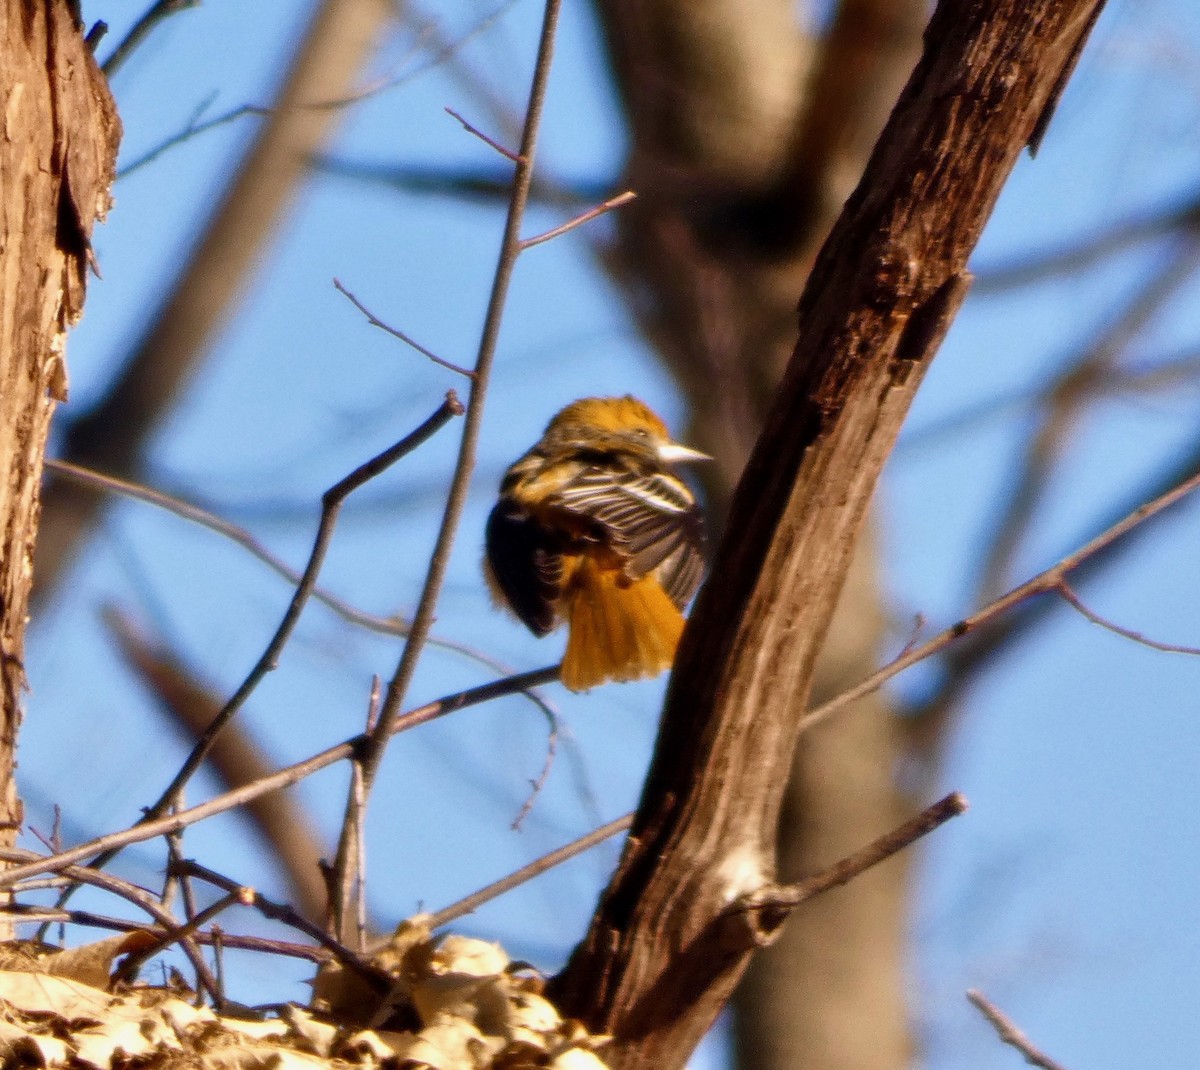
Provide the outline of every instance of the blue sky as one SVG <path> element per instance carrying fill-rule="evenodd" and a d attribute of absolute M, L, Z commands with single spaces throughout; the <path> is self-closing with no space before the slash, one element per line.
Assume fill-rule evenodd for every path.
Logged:
<path fill-rule="evenodd" d="M 913 991 L 927 1067 L 1013 1065 L 961 994 L 981 986 L 1065 1066 L 1185 1065 L 1195 1046 L 1194 997 L 1200 977 L 1200 941 L 1190 924 L 1200 867 L 1195 847 L 1200 661 L 1141 648 L 1063 611 L 980 681 L 955 732 L 940 787 L 963 790 L 973 807 L 927 846 L 914 913 Z M 330 284 L 336 275 L 377 313 L 453 361 L 473 359 L 501 226 L 499 210 L 313 176 L 192 388 L 157 431 L 146 480 L 208 503 L 298 565 L 307 551 L 322 490 L 423 419 L 455 379 L 371 328 Z M 51 802 L 61 803 L 68 839 L 127 824 L 164 787 L 184 749 L 119 662 L 97 616 L 102 604 L 119 604 L 177 643 L 209 681 L 231 691 L 261 651 L 288 599 L 287 587 L 231 544 L 141 504 L 117 503 L 30 640 L 31 693 L 19 760 L 31 822 L 48 828 Z M 573 696 L 551 689 L 569 735 L 533 814 L 519 833 L 508 829 L 545 757 L 545 722 L 515 698 L 469 711 L 399 739 L 386 761 L 370 815 L 372 906 L 382 924 L 449 902 L 634 805 L 650 749 L 661 681 Z M 1124 293 L 1171 252 L 1163 241 L 1031 292 L 972 298 L 934 365 L 879 494 L 897 650 L 919 611 L 933 631 L 965 612 L 980 553 L 1032 424 L 1028 396 L 1114 314 Z M 978 272 L 1191 195 L 1200 171 L 1200 13 L 1179 0 L 1109 5 L 1036 160 L 1021 161 L 972 264 Z M 504 327 L 478 471 L 436 628 L 522 669 L 556 660 L 562 639 L 536 640 L 491 608 L 479 576 L 482 524 L 502 468 L 533 441 L 556 408 L 582 394 L 635 392 L 680 426 L 682 408 L 577 231 L 522 258 Z M 187 142 L 117 186 L 115 211 L 96 239 L 103 272 L 69 348 L 74 408 L 95 397 L 148 317 L 254 127 L 248 118 Z M 310 4 L 210 2 L 169 20 L 115 80 L 128 161 L 178 131 L 209 97 L 208 114 L 267 100 Z M 1095 406 L 1072 440 L 1013 579 L 1052 563 L 1195 436 L 1200 397 L 1193 381 L 1168 392 L 1111 397 Z M 416 600 L 455 446 L 452 428 L 351 499 L 322 580 L 335 592 L 376 613 L 408 612 Z M 315 605 L 245 716 L 278 762 L 295 760 L 360 730 L 372 673 L 391 674 L 398 644 L 352 631 Z M 434 69 L 354 107 L 334 148 L 350 159 L 493 167 L 496 158 L 442 111 L 449 104 L 487 128 L 487 114 L 445 70 Z M 587 5 L 567 4 L 540 161 L 562 180 L 616 181 L 624 139 Z M 1184 503 L 1118 568 L 1081 591 L 1097 611 L 1163 640 L 1200 645 L 1197 503 Z M 617 849 L 608 845 L 480 910 L 466 926 L 551 969 L 580 935 Z M 515 105 L 525 93 L 540 9 L 516 0 L 461 55 Z M 189 831 L 187 852 L 271 893 L 282 889 L 234 818 Z M 1200 329 L 1190 282 L 1128 356 L 1136 364 L 1187 351 Z M 414 703 L 489 678 L 478 665 L 432 648 L 412 689 Z M 262 958 L 244 962 L 242 999 L 303 998 L 302 971 Z M 342 769 L 308 781 L 299 794 L 332 838 L 345 785 Z M 480 4 L 443 4 L 429 12 L 456 38 L 496 10 Z M 373 73 L 388 75 L 420 63 L 403 34 L 384 46 Z M 84 9 L 121 33 L 143 5 L 113 2 Z M 153 882 L 157 852 L 131 850 L 125 872 Z M 535 208 L 526 231 L 554 226 L 562 216 Z M 896 684 L 907 695 L 928 682 L 920 669 Z M 985 417 L 955 429 L 954 415 L 984 407 Z M 200 778 L 193 801 L 214 787 Z"/>

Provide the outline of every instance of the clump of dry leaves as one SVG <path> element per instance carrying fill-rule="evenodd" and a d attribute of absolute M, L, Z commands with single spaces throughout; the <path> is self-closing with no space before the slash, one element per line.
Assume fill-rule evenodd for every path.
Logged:
<path fill-rule="evenodd" d="M 542 995 L 542 979 L 531 970 L 511 961 L 498 945 L 457 936 L 433 937 L 420 917 L 402 924 L 393 938 L 370 958 L 389 990 L 383 994 L 359 974 L 335 964 L 322 967 L 314 983 L 314 999 L 309 1007 L 290 1005 L 270 1018 L 229 1017 L 196 1005 L 178 990 L 140 986 L 112 989 L 108 980 L 115 957 L 145 947 L 149 934 L 121 936 L 68 951 L 48 951 L 16 944 L 0 947 L 0 1063 L 5 1067 L 63 1067 L 69 1070 L 255 1070 L 324 1067 L 430 1068 L 434 1070 L 605 1070 L 596 1052 L 608 1039 L 589 1035 L 579 1022 L 565 1021 Z"/>

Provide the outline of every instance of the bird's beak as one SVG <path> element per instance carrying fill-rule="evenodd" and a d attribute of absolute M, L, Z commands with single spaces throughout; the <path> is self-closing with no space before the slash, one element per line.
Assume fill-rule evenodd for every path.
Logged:
<path fill-rule="evenodd" d="M 658 446 L 657 455 L 662 462 L 670 464 L 713 460 L 711 456 L 697 450 L 672 442 L 668 442 Z"/>

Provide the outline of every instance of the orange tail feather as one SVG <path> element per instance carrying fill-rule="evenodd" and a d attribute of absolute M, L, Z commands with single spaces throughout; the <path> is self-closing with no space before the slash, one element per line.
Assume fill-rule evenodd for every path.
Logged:
<path fill-rule="evenodd" d="M 561 673 L 562 683 L 572 691 L 583 691 L 609 680 L 628 681 L 657 675 L 671 667 L 684 623 L 683 615 L 654 578 L 647 576 L 630 584 L 617 570 L 602 569 L 583 558 L 572 577 L 566 596 L 566 614 L 569 626 L 569 637 Z"/>

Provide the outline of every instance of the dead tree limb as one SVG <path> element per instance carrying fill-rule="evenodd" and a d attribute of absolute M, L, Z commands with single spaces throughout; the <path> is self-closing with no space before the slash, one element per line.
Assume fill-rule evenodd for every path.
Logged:
<path fill-rule="evenodd" d="M 815 662 L 875 485 L 923 375 L 969 286 L 966 261 L 1023 146 L 1037 144 L 1100 8 L 1102 0 L 997 0 L 965 4 L 942 2 L 926 32 L 925 49 L 856 190 L 819 255 L 799 306 L 799 340 L 768 421 L 734 496 L 729 527 L 682 642 L 650 773 L 619 870 L 601 897 L 589 933 L 551 988 L 565 1011 L 616 1037 L 607 1059 L 616 1068 L 682 1066 L 725 1002 L 755 948 L 773 940 L 778 923 L 729 908 L 773 883 L 779 806 Z"/>
<path fill-rule="evenodd" d="M 12 845 L 22 810 L 12 781 L 13 751 L 25 681 L 24 644 L 45 446 L 52 413 L 66 395 L 65 333 L 82 315 L 94 222 L 107 212 L 121 127 L 109 91 L 65 0 L 1 0 L 0 5 L 0 97 L 5 103 L 5 130 L 0 142 L 0 246 L 4 271 L 0 272 L 0 551 L 0 845 Z"/>

